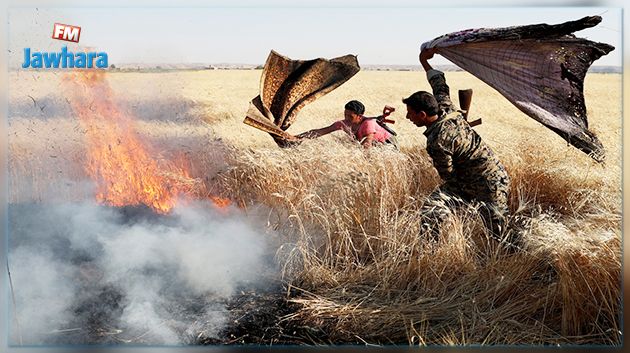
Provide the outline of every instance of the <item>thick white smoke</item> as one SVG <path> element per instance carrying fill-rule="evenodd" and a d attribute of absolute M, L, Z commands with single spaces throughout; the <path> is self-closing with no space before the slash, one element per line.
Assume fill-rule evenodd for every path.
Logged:
<path fill-rule="evenodd" d="M 11 205 L 9 217 L 9 260 L 16 303 L 11 318 L 10 343 L 15 344 L 83 343 L 88 342 L 170 344 L 184 343 L 200 326 L 210 338 L 219 334 L 227 319 L 224 303 L 240 286 L 253 286 L 260 277 L 261 271 L 269 266 L 264 231 L 254 228 L 237 209 L 219 213 L 212 204 L 198 203 L 177 208 L 168 216 L 157 216 L 144 209 L 118 209 L 85 203 Z"/>

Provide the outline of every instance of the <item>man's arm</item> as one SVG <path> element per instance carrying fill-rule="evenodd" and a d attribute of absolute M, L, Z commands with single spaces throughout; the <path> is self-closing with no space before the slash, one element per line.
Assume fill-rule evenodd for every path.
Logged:
<path fill-rule="evenodd" d="M 369 148 L 372 146 L 377 129 L 377 125 L 376 120 L 372 119 L 364 119 L 360 126 L 356 136 L 359 138 L 361 143 L 364 148 Z"/>
<path fill-rule="evenodd" d="M 295 136 L 300 139 L 305 138 L 310 138 L 308 139 L 316 138 L 320 137 L 335 131 L 338 130 L 338 124 L 334 123 L 331 125 L 323 128 L 310 130 L 305 132 Z"/>
<path fill-rule="evenodd" d="M 361 143 L 364 148 L 368 149 L 372 146 L 374 139 L 374 137 L 375 133 L 371 133 L 367 135 L 362 139 Z"/>
<path fill-rule="evenodd" d="M 434 96 L 438 102 L 439 107 L 444 113 L 449 113 L 457 109 L 452 102 L 450 98 L 450 89 L 446 82 L 445 77 L 443 72 L 432 68 L 428 61 L 428 60 L 432 58 L 436 49 L 430 48 L 422 51 L 419 56 L 420 62 L 427 74 L 427 78 L 432 88 Z"/>
<path fill-rule="evenodd" d="M 435 48 L 427 48 L 429 49 L 422 50 L 419 56 L 420 61 L 422 66 L 426 73 L 427 72 L 434 69 L 432 67 L 428 62 L 428 60 L 432 58 L 435 52 Z"/>
<path fill-rule="evenodd" d="M 453 163 L 452 152 L 448 149 L 441 143 L 436 143 L 435 145 L 431 145 L 427 146 L 427 151 L 433 162 L 433 164 L 442 180 L 447 181 L 452 178 L 454 169 L 453 168 Z"/>

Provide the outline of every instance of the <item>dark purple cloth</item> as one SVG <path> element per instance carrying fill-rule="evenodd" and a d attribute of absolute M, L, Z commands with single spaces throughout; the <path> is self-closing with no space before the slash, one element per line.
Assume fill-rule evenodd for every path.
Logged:
<path fill-rule="evenodd" d="M 598 15 L 556 25 L 541 24 L 489 29 L 471 29 L 444 35 L 422 44 L 422 48 L 435 48 L 438 53 L 494 88 L 527 115 L 538 121 L 599 162 L 604 161 L 605 153 L 603 146 L 597 137 L 589 130 L 583 91 L 584 78 L 588 69 L 594 61 L 613 50 L 612 46 L 575 37 L 572 33 L 579 30 L 597 25 L 602 20 Z"/>

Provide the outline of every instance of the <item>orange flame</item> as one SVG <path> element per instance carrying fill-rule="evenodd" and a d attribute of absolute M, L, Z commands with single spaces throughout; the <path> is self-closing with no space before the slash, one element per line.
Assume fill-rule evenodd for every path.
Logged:
<path fill-rule="evenodd" d="M 114 206 L 138 205 L 143 204 L 162 214 L 168 213 L 176 203 L 176 197 L 181 191 L 172 181 L 178 178 L 189 179 L 188 172 L 167 161 L 158 161 L 152 157 L 155 153 L 140 137 L 136 132 L 133 115 L 122 110 L 115 102 L 113 92 L 106 79 L 104 71 L 84 71 L 66 74 L 62 80 L 69 94 L 68 100 L 73 110 L 86 130 L 88 162 L 86 168 L 87 172 L 95 181 L 97 185 L 96 198 L 98 202 Z"/>
<path fill-rule="evenodd" d="M 217 196 L 210 196 L 210 199 L 216 207 L 222 209 L 226 208 L 232 204 L 230 203 L 232 203 L 230 199 Z"/>

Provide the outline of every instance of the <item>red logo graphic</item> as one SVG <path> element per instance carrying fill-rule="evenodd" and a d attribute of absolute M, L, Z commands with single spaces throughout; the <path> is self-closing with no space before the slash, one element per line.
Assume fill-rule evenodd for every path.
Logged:
<path fill-rule="evenodd" d="M 52 38 L 55 39 L 72 42 L 78 43 L 81 31 L 81 27 L 64 24 L 58 23 L 54 23 Z"/>

